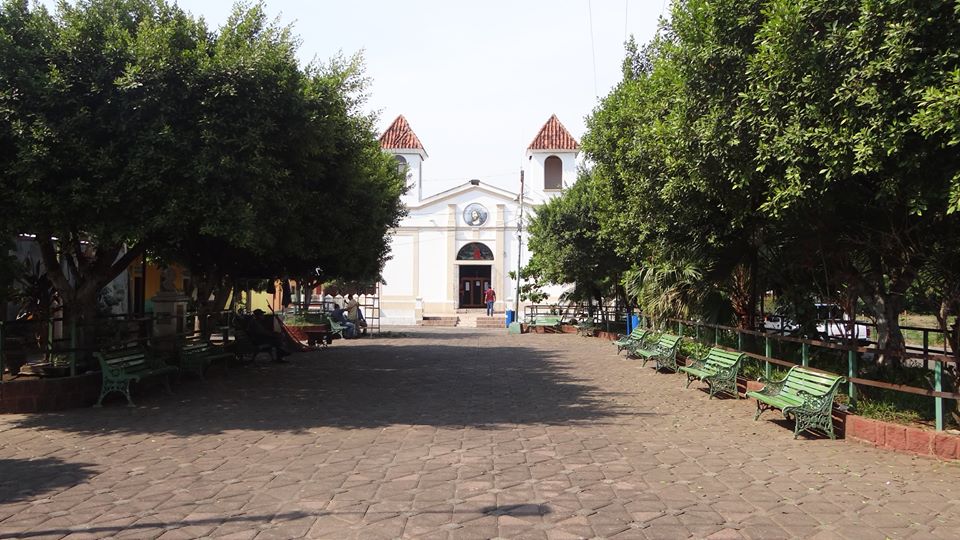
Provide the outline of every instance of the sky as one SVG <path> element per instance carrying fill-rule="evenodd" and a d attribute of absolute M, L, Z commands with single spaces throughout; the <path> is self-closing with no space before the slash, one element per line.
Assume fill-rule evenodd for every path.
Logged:
<path fill-rule="evenodd" d="M 367 75 L 371 80 L 367 110 L 379 112 L 378 129 L 381 134 L 400 113 L 405 116 L 429 155 L 423 167 L 425 197 L 476 178 L 514 192 L 519 190 L 519 172 L 526 148 L 551 114 L 555 114 L 578 141 L 585 131 L 585 118 L 620 79 L 625 39 L 632 34 L 640 44 L 653 38 L 660 16 L 669 9 L 669 0 L 489 0 L 482 2 L 427 0 L 390 1 L 354 0 L 323 1 L 265 0 L 267 12 L 292 28 L 301 41 L 300 59 L 324 61 L 341 52 L 347 56 L 363 51 Z M 211 28 L 223 25 L 232 10 L 233 0 L 178 0 L 180 7 L 205 19 Z"/>

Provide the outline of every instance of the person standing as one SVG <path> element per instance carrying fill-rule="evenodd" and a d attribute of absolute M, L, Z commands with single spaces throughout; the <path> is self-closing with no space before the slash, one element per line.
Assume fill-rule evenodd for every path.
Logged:
<path fill-rule="evenodd" d="M 354 324 L 358 332 L 367 326 L 359 303 L 353 294 L 349 294 L 344 309 L 346 312 L 347 319 Z"/>
<path fill-rule="evenodd" d="M 487 316 L 493 316 L 494 304 L 496 300 L 496 295 L 494 290 L 492 287 L 488 287 L 484 293 L 484 300 L 486 304 L 487 312 Z"/>

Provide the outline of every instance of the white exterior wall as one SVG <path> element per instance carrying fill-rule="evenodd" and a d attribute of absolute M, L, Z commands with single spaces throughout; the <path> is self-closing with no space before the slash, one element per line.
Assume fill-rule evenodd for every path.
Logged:
<path fill-rule="evenodd" d="M 415 150 L 392 150 L 387 150 L 394 155 L 403 157 L 407 163 L 407 174 L 406 185 L 408 189 L 405 194 L 401 197 L 401 201 L 408 206 L 416 205 L 422 198 L 422 176 L 423 156 Z"/>
<path fill-rule="evenodd" d="M 527 159 L 525 163 L 525 196 L 539 204 L 559 195 L 560 190 L 544 190 L 544 161 L 551 156 L 555 156 L 561 159 L 562 165 L 562 184 L 564 188 L 572 186 L 577 178 L 577 152 L 569 151 L 536 151 L 528 150 L 526 154 Z"/>
<path fill-rule="evenodd" d="M 385 283 L 381 291 L 382 325 L 414 324 L 424 315 L 456 314 L 459 301 L 459 265 L 489 265 L 491 269 L 491 285 L 497 293 L 496 311 L 512 309 L 516 285 L 507 274 L 516 270 L 517 243 L 516 234 L 518 205 L 515 195 L 496 188 L 466 184 L 429 198 L 421 204 L 411 204 L 407 215 L 391 237 L 391 259 L 387 261 L 383 273 Z M 456 261 L 456 255 L 463 246 L 473 242 L 482 242 L 495 254 L 492 261 Z M 482 204 L 487 211 L 487 219 L 482 226 L 471 226 L 464 221 L 463 212 L 472 203 Z M 523 261 L 529 260 L 525 239 Z"/>

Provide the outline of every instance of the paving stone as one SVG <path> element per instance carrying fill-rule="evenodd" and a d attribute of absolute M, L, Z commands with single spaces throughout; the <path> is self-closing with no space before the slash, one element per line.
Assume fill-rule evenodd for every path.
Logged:
<path fill-rule="evenodd" d="M 45 415 L 0 416 L 0 538 L 309 538 L 521 538 L 559 540 L 578 538 L 955 538 L 960 526 L 960 468 L 955 464 L 886 452 L 875 447 L 814 438 L 793 440 L 791 425 L 770 413 L 755 422 L 749 400 L 708 399 L 702 390 L 684 389 L 680 378 L 618 357 L 609 342 L 568 335 L 508 335 L 498 330 L 423 329 L 408 331 L 406 337 L 339 342 L 323 351 L 292 356 L 292 365 L 234 369 L 227 379 L 213 372 L 205 383 L 182 382 L 175 396 L 146 392 L 137 410 L 116 405 Z"/>

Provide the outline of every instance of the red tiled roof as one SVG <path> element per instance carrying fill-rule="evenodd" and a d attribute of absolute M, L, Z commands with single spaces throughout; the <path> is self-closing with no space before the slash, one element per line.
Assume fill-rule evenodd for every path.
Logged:
<path fill-rule="evenodd" d="M 579 145 L 577 142 L 560 122 L 554 113 L 541 129 L 528 148 L 528 150 L 579 150 Z"/>
<path fill-rule="evenodd" d="M 425 151 L 424 147 L 416 135 L 403 115 L 399 115 L 381 136 L 379 140 L 383 149 L 417 149 Z"/>

